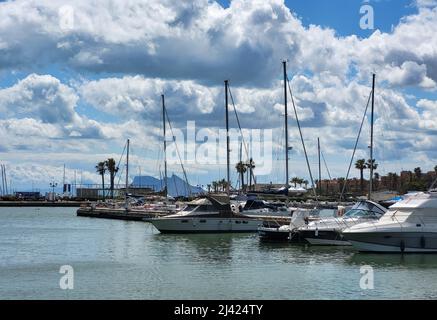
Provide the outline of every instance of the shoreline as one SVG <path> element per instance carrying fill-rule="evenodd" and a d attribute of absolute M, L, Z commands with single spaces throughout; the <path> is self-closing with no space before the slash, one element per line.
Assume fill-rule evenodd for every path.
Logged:
<path fill-rule="evenodd" d="M 86 203 L 87 202 L 79 201 L 67 201 L 63 202 L 41 201 L 0 201 L 0 207 L 81 207 L 81 205 Z"/>

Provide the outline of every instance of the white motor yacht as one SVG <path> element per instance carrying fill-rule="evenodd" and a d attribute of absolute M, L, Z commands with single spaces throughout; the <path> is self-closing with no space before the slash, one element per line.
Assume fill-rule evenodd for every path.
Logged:
<path fill-rule="evenodd" d="M 368 200 L 364 200 L 357 203 L 342 216 L 322 219 L 310 223 L 301 227 L 297 230 L 301 237 L 313 245 L 341 245 L 339 246 L 352 245 L 343 236 L 341 232 L 348 227 L 368 221 L 377 221 L 387 210 L 386 208 L 374 202 Z"/>
<path fill-rule="evenodd" d="M 162 233 L 221 233 L 252 232 L 256 232 L 261 221 L 255 218 L 249 217 L 242 214 L 233 212 L 230 207 L 229 198 L 223 197 L 218 197 L 214 196 L 207 199 L 201 199 L 187 204 L 185 208 L 178 213 L 158 218 L 144 219 L 151 223 Z"/>
<path fill-rule="evenodd" d="M 263 225 L 258 228 L 258 233 L 261 241 L 276 242 L 286 242 L 284 241 L 292 242 L 301 243 L 306 241 L 298 236 L 300 235 L 295 231 L 299 228 L 310 222 L 318 219 L 319 213 L 319 209 L 307 209 L 299 208 L 293 211 L 291 219 L 290 224 L 279 226 L 281 225 L 271 226 L 270 222 Z"/>
<path fill-rule="evenodd" d="M 342 234 L 354 247 L 360 251 L 375 252 L 437 252 L 437 191 L 430 191 L 409 195 L 403 200 L 398 202 L 390 207 L 383 217 L 377 221 L 360 224 L 343 230 Z"/>

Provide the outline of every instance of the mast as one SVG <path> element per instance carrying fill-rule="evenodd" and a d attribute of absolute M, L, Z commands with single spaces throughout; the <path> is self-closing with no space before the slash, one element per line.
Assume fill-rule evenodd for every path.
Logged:
<path fill-rule="evenodd" d="M 5 188 L 4 186 L 5 194 L 8 195 L 9 195 L 9 193 L 7 181 L 6 169 L 5 165 L 3 165 L 4 177 Z"/>
<path fill-rule="evenodd" d="M 63 165 L 63 190 L 64 196 L 67 190 L 65 183 L 66 179 L 65 181 L 65 162 Z"/>
<path fill-rule="evenodd" d="M 166 126 L 165 107 L 165 100 L 164 95 L 161 95 L 162 101 L 163 124 L 163 129 L 164 157 L 164 194 L 166 198 L 168 194 L 167 169 L 167 165 L 166 150 Z"/>
<path fill-rule="evenodd" d="M 3 183 L 3 176 L 2 178 L 2 183 L 0 185 L 0 196 L 4 195 L 3 194 L 3 185 L 2 187 Z M 0 175 L 2 176 L 2 172 Z M 2 166 L 1 163 L 0 166 Z"/>
<path fill-rule="evenodd" d="M 225 97 L 226 117 L 226 123 L 227 151 L 227 185 L 226 190 L 228 195 L 230 195 L 230 145 L 229 128 L 229 124 L 228 105 L 228 80 L 225 80 Z"/>
<path fill-rule="evenodd" d="M 371 200 L 372 191 L 373 187 L 373 148 L 374 124 L 374 107 L 375 87 L 375 79 L 376 75 L 374 74 L 373 73 L 372 86 L 372 91 L 371 112 L 371 131 L 370 152 L 370 171 L 369 188 L 369 192 L 368 199 Z"/>
<path fill-rule="evenodd" d="M 242 142 L 240 142 L 239 155 L 239 163 L 242 164 Z M 243 181 L 240 181 L 240 190 L 239 194 L 241 194 L 243 190 L 244 184 L 243 186 Z M 239 176 L 244 176 L 244 171 L 243 173 Z"/>
<path fill-rule="evenodd" d="M 286 166 L 285 164 L 286 170 L 286 183 L 285 185 L 287 189 L 287 193 L 288 193 L 289 181 L 289 157 L 288 150 L 289 152 L 288 139 L 288 116 L 287 95 L 287 77 L 286 66 L 286 62 L 284 59 L 283 64 L 284 88 L 284 96 L 285 116 L 285 152 Z"/>
<path fill-rule="evenodd" d="M 76 168 L 74 171 L 74 184 L 71 191 L 71 194 L 77 196 L 77 191 L 76 176 Z"/>
<path fill-rule="evenodd" d="M 6 195 L 5 183 L 4 176 L 3 164 L 0 165 L 1 169 L 2 185 L 2 195 Z"/>
<path fill-rule="evenodd" d="M 319 196 L 321 193 L 322 184 L 321 181 L 321 152 L 320 143 L 320 139 L 318 136 L 318 161 L 319 179 L 318 177 L 319 183 Z"/>
<path fill-rule="evenodd" d="M 129 172 L 129 151 L 130 141 L 131 140 L 127 139 L 127 146 L 126 163 L 126 169 L 125 186 L 125 205 L 126 211 L 128 208 L 128 186 L 129 180 L 128 182 Z"/>

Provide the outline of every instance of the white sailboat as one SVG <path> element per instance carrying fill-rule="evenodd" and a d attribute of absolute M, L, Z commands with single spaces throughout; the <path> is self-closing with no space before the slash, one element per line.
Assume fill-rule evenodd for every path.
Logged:
<path fill-rule="evenodd" d="M 361 201 L 355 204 L 344 216 L 319 220 L 304 226 L 298 229 L 299 234 L 312 245 L 339 245 L 337 246 L 351 245 L 351 243 L 344 238 L 342 231 L 345 229 L 355 225 L 370 221 L 376 221 L 383 216 L 387 209 L 375 202 L 371 201 L 373 180 L 373 164 L 370 167 L 370 175 L 368 200 Z M 370 159 L 373 159 L 373 137 L 374 115 L 375 80 L 375 74 L 373 74 L 372 83 L 371 100 L 371 121 L 370 144 Z M 345 189 L 345 184 L 343 187 L 342 196 Z M 367 106 L 363 119 L 364 122 Z M 358 136 L 356 143 L 358 143 L 359 135 Z M 352 164 L 353 157 L 352 156 L 351 163 Z M 347 175 L 349 175 L 349 170 Z"/>
<path fill-rule="evenodd" d="M 225 96 L 226 118 L 227 144 L 227 194 L 224 196 L 209 196 L 208 198 L 189 204 L 180 212 L 160 218 L 154 218 L 145 220 L 151 223 L 162 233 L 211 233 L 234 232 L 256 232 L 261 220 L 253 217 L 249 217 L 238 212 L 234 212 L 231 207 L 230 200 L 230 151 L 229 128 L 228 105 L 228 80 L 225 80 Z"/>

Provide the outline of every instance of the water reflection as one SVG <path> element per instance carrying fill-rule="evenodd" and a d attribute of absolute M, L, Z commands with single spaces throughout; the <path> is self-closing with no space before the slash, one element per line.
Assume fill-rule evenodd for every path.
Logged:
<path fill-rule="evenodd" d="M 369 265 L 377 267 L 397 268 L 402 267 L 411 269 L 437 268 L 437 255 L 433 254 L 394 254 L 372 253 L 363 253 L 355 252 L 350 258 L 346 260 L 346 264 L 357 265 Z"/>
<path fill-rule="evenodd" d="M 251 235 L 245 234 L 159 234 L 152 234 L 153 239 L 155 252 L 160 256 L 185 258 L 190 260 L 194 263 L 229 264 L 235 256 L 235 252 L 241 244 L 247 240 L 251 240 Z"/>

